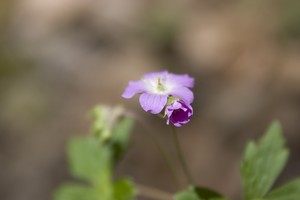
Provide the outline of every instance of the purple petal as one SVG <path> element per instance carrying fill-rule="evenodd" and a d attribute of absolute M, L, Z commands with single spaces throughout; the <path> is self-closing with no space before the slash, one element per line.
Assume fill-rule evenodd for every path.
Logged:
<path fill-rule="evenodd" d="M 186 104 L 190 104 L 192 103 L 194 99 L 194 95 L 192 91 L 189 89 L 185 87 L 176 87 L 172 89 L 173 90 L 169 93 L 175 97 L 182 99 Z"/>
<path fill-rule="evenodd" d="M 180 104 L 179 101 L 174 101 L 173 104 L 170 105 L 166 108 L 169 110 L 173 110 L 180 109 L 182 106 L 181 102 Z"/>
<path fill-rule="evenodd" d="M 143 93 L 140 97 L 140 103 L 143 109 L 147 112 L 149 112 L 153 114 L 156 114 L 160 113 L 165 106 L 167 102 L 167 96 L 165 95 L 159 95 L 155 94 Z"/>
<path fill-rule="evenodd" d="M 168 117 L 167 122 L 167 124 L 168 126 L 171 121 L 175 126 L 179 127 L 189 122 L 191 117 L 193 114 L 193 108 L 188 103 L 187 106 L 184 102 L 180 101 L 174 101 L 173 104 L 167 106 L 166 109 L 166 114 Z"/>
<path fill-rule="evenodd" d="M 129 82 L 129 83 L 122 95 L 123 98 L 132 98 L 135 94 L 140 93 L 145 91 L 146 89 L 145 85 L 143 81 L 131 81 L 133 82 Z"/>
<path fill-rule="evenodd" d="M 145 79 L 158 79 L 156 78 L 161 77 L 162 80 L 165 80 L 166 79 L 168 75 L 168 71 L 161 71 L 159 72 L 154 72 L 146 74 L 144 76 Z"/>
<path fill-rule="evenodd" d="M 177 83 L 175 84 L 191 88 L 194 87 L 194 78 L 193 78 L 186 74 L 184 75 L 169 74 L 168 78 L 168 82 L 169 81 L 174 84 Z"/>

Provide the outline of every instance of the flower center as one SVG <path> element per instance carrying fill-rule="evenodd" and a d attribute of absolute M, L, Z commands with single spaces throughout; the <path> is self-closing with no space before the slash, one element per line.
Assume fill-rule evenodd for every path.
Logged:
<path fill-rule="evenodd" d="M 157 77 L 150 79 L 142 79 L 148 88 L 148 91 L 154 94 L 167 94 L 169 89 L 167 84 L 166 81 L 167 80 L 162 79 L 161 76 L 157 76 Z"/>
<path fill-rule="evenodd" d="M 161 78 L 159 77 L 158 76 L 157 88 L 156 86 L 157 92 L 161 92 L 162 93 L 166 91 L 165 85 L 161 82 Z"/>

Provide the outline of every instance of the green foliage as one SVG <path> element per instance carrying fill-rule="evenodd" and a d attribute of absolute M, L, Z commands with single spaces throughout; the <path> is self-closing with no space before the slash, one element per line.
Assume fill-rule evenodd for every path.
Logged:
<path fill-rule="evenodd" d="M 174 197 L 175 200 L 225 200 L 221 195 L 216 192 L 206 188 L 192 186 L 187 189 L 187 190 L 177 193 Z"/>
<path fill-rule="evenodd" d="M 130 200 L 134 199 L 135 195 L 137 194 L 137 190 L 136 190 L 132 181 L 128 179 L 121 179 L 116 182 L 115 181 L 114 188 L 114 200 Z"/>
<path fill-rule="evenodd" d="M 251 141 L 247 146 L 241 168 L 242 181 L 243 179 L 244 196 L 245 200 L 250 200 L 259 199 L 263 197 L 270 189 L 276 179 L 282 170 L 287 160 L 288 154 L 288 150 L 284 146 L 284 139 L 282 135 L 282 131 L 279 122 L 274 122 L 267 131 L 266 133 L 257 144 Z"/>
<path fill-rule="evenodd" d="M 91 112 L 91 113 L 93 120 L 92 128 L 91 133 L 93 135 L 97 138 L 102 142 L 110 138 L 113 134 L 112 134 L 114 126 L 119 122 L 119 120 L 122 116 L 124 111 L 122 107 L 118 106 L 113 108 L 108 106 L 103 105 L 99 105 L 99 106 L 94 107 Z"/>
<path fill-rule="evenodd" d="M 265 200 L 299 200 L 300 198 L 300 178 L 298 178 L 278 188 L 266 195 Z"/>
<path fill-rule="evenodd" d="M 122 107 L 118 107 L 112 108 L 105 106 L 97 106 L 92 110 L 92 114 L 94 121 L 92 128 L 92 132 L 91 132 L 94 137 L 99 139 L 100 143 L 101 143 L 109 148 L 112 154 L 114 165 L 118 161 L 128 147 L 131 131 L 135 121 L 131 118 L 122 116 L 124 111 Z"/>
<path fill-rule="evenodd" d="M 110 171 L 111 166 L 110 165 L 110 153 L 109 149 L 103 146 L 94 139 L 92 138 L 74 138 L 69 142 L 68 149 L 68 153 L 70 168 L 71 173 L 74 177 L 81 178 L 88 181 L 96 182 L 100 180 L 105 180 L 110 179 L 111 176 Z"/>
<path fill-rule="evenodd" d="M 114 129 L 114 133 L 111 138 L 109 142 L 107 144 L 112 150 L 114 163 L 116 163 L 124 153 L 128 147 L 129 143 L 130 134 L 134 123 L 133 119 L 129 118 L 125 118 L 121 120 L 118 125 L 116 125 Z"/>
<path fill-rule="evenodd" d="M 137 193 L 131 180 L 123 179 L 114 182 L 112 177 L 115 162 L 116 162 L 127 148 L 129 141 L 130 133 L 133 126 L 133 120 L 129 118 L 122 116 L 121 113 L 112 117 L 111 112 L 103 112 L 99 106 L 97 109 L 98 115 L 94 115 L 94 123 L 91 136 L 85 137 L 75 137 L 71 139 L 68 145 L 68 154 L 70 171 L 73 176 L 87 183 L 88 184 L 63 184 L 54 194 L 54 200 L 132 200 Z M 105 137 L 101 134 L 104 133 Z"/>
<path fill-rule="evenodd" d="M 113 180 L 113 171 L 117 162 L 126 150 L 128 146 L 130 135 L 134 122 L 131 118 L 124 117 L 122 109 L 118 108 L 114 109 L 103 107 L 96 107 L 93 111 L 94 122 L 92 128 L 91 135 L 84 137 L 73 137 L 68 144 L 68 156 L 71 175 L 82 181 L 79 183 L 67 183 L 60 186 L 54 193 L 54 200 L 134 200 L 138 192 L 130 179 L 120 179 L 116 181 Z M 284 147 L 285 143 L 282 133 L 281 127 L 278 122 L 273 122 L 266 133 L 257 143 L 253 142 L 249 142 L 247 146 L 241 168 L 241 173 L 244 191 L 244 200 L 300 200 L 300 178 L 294 180 L 272 191 L 270 189 L 286 163 L 288 155 L 288 150 Z M 187 189 L 179 192 L 174 195 L 174 200 L 227 200 L 216 192 L 207 188 L 191 186 Z"/>
<path fill-rule="evenodd" d="M 73 184 L 64 184 L 59 187 L 54 195 L 54 199 L 57 200 L 99 200 L 99 198 L 96 190 L 95 189 L 90 187 Z"/>

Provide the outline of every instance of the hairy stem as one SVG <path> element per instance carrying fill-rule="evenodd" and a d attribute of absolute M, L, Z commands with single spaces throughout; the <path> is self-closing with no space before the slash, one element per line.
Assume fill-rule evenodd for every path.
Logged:
<path fill-rule="evenodd" d="M 136 119 L 140 124 L 149 134 L 149 136 L 157 148 L 163 160 L 169 169 L 175 180 L 179 188 L 180 186 L 180 179 L 176 169 L 172 163 L 169 156 L 167 155 L 166 151 L 161 143 L 154 135 L 151 131 L 151 129 L 144 123 L 139 119 L 136 118 Z"/>
<path fill-rule="evenodd" d="M 188 168 L 182 152 L 178 137 L 176 131 L 175 127 L 171 125 L 171 128 L 174 142 L 175 146 L 175 149 L 179 159 L 179 161 L 182 167 L 186 177 L 189 183 L 189 184 L 193 184 L 194 182 L 192 178 L 191 174 Z"/>

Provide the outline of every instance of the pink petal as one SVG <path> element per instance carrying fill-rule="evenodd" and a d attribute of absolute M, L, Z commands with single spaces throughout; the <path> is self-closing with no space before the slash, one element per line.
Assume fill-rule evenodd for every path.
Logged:
<path fill-rule="evenodd" d="M 153 114 L 157 114 L 160 113 L 165 106 L 167 102 L 167 96 L 165 95 L 152 94 L 146 93 L 141 94 L 141 95 L 139 100 L 142 107 L 146 112 L 149 112 Z"/>
<path fill-rule="evenodd" d="M 145 91 L 146 89 L 145 85 L 143 81 L 131 81 L 133 82 L 129 82 L 129 83 L 122 95 L 123 98 L 132 98 L 135 94 L 140 93 Z"/>
<path fill-rule="evenodd" d="M 182 86 L 191 88 L 194 87 L 194 78 L 193 78 L 186 74 L 184 75 L 169 74 L 168 78 L 168 82 L 169 81 L 174 84 L 175 83 Z"/>
<path fill-rule="evenodd" d="M 156 78 L 161 77 L 161 79 L 166 79 L 168 74 L 168 71 L 164 70 L 166 71 L 152 72 L 144 75 L 145 80 L 146 79 L 158 79 Z"/>
<path fill-rule="evenodd" d="M 192 103 L 194 99 L 194 95 L 192 91 L 189 89 L 185 87 L 178 87 L 174 88 L 171 92 L 170 90 L 170 94 L 174 96 L 175 97 L 179 98 L 185 102 L 186 104 L 190 104 Z"/>

